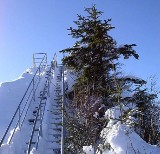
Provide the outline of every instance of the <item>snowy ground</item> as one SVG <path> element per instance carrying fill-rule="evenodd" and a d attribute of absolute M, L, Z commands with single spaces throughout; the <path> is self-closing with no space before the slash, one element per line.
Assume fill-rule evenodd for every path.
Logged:
<path fill-rule="evenodd" d="M 102 130 L 101 135 L 105 140 L 104 145 L 99 145 L 103 152 L 101 153 L 105 154 L 160 154 L 160 148 L 152 145 L 148 144 L 143 140 L 140 137 L 129 125 L 122 123 L 118 120 L 121 114 L 122 114 L 120 108 L 117 106 L 106 111 L 105 118 L 110 120 L 107 127 Z M 36 70 L 35 68 L 30 68 L 23 73 L 20 78 L 14 81 L 2 83 L 0 86 L 0 138 L 1 138 L 12 117 L 14 112 L 18 105 Z M 48 136 L 50 132 L 50 123 L 52 118 L 52 114 L 48 111 L 51 109 L 51 104 L 54 105 L 55 92 L 55 88 L 56 82 L 55 77 L 59 70 L 57 68 L 54 73 L 53 78 L 51 82 L 50 92 L 50 96 L 47 100 L 46 111 L 44 116 L 42 130 L 43 128 L 43 136 L 40 140 L 38 150 L 32 149 L 32 154 L 45 154 L 43 153 L 49 154 L 54 152 L 48 149 L 50 146 L 55 148 L 60 146 L 60 144 L 50 144 L 46 141 L 53 139 Z M 26 122 L 23 127 L 23 130 L 19 130 L 19 128 L 17 128 L 15 137 L 10 145 L 6 144 L 0 148 L 0 154 L 23 154 L 26 149 L 26 142 L 28 139 L 30 127 Z M 65 80 L 68 82 L 68 90 L 72 88 L 75 78 L 72 73 L 70 75 L 67 71 Z M 45 82 L 45 72 L 42 76 L 41 83 L 37 91 L 36 98 L 38 98 L 40 90 L 42 90 Z M 88 154 L 95 154 L 94 149 L 90 146 L 84 146 L 84 151 Z M 129 107 L 123 106 L 123 110 L 126 111 L 131 108 L 135 109 L 135 106 L 130 105 Z M 128 119 L 128 123 L 130 123 L 132 119 Z M 33 108 L 36 104 L 36 100 L 35 103 L 31 108 Z M 98 151 L 97 154 L 101 154 Z"/>

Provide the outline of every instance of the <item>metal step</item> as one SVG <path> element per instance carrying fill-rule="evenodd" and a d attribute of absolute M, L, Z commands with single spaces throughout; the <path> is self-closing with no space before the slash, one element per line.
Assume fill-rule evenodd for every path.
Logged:
<path fill-rule="evenodd" d="M 55 101 L 62 100 L 62 96 L 61 98 L 58 98 L 54 99 Z"/>
<path fill-rule="evenodd" d="M 34 123 L 35 119 L 28 119 L 29 123 Z"/>
<path fill-rule="evenodd" d="M 58 115 L 62 114 L 62 113 L 51 111 L 50 112 L 54 115 Z"/>
<path fill-rule="evenodd" d="M 57 111 L 55 110 L 60 111 L 63 109 L 61 108 L 52 108 L 51 110 Z"/>
<path fill-rule="evenodd" d="M 49 123 L 54 125 L 57 126 L 62 126 L 62 122 L 57 123 L 55 122 L 51 123 Z"/>
<path fill-rule="evenodd" d="M 35 121 L 35 119 L 28 119 L 29 123 L 34 123 Z M 37 119 L 37 121 L 41 121 L 41 119 Z"/>
<path fill-rule="evenodd" d="M 55 143 L 61 143 L 61 140 L 57 139 L 59 140 L 52 140 L 46 142 Z"/>
<path fill-rule="evenodd" d="M 56 98 L 54 99 L 56 103 L 60 103 L 62 102 L 62 97 L 58 98 L 59 99 Z M 58 104 L 56 104 L 56 105 L 57 105 Z"/>
<path fill-rule="evenodd" d="M 58 83 L 56 83 L 56 86 L 58 87 L 62 86 Z"/>
<path fill-rule="evenodd" d="M 59 112 L 52 112 L 52 114 L 57 115 L 61 115 L 63 113 Z"/>
<path fill-rule="evenodd" d="M 37 142 L 32 141 L 31 144 L 36 144 Z M 29 142 L 25 143 L 28 144 L 29 144 Z"/>
<path fill-rule="evenodd" d="M 58 100 L 60 101 L 56 101 L 56 105 L 61 105 L 62 104 L 62 100 Z"/>
<path fill-rule="evenodd" d="M 39 96 L 41 97 L 37 97 L 42 100 L 44 100 L 48 98 L 45 96 Z"/>
<path fill-rule="evenodd" d="M 52 136 L 54 136 L 52 137 L 59 139 L 57 138 L 61 137 L 61 134 L 47 134 Z"/>
<path fill-rule="evenodd" d="M 41 131 L 39 129 L 35 129 L 34 131 Z"/>
<path fill-rule="evenodd" d="M 56 131 L 60 132 L 61 130 L 61 128 L 50 128 L 54 131 Z"/>
<path fill-rule="evenodd" d="M 57 120 L 61 120 L 63 118 L 61 117 L 54 117 L 51 119 Z"/>
<path fill-rule="evenodd" d="M 51 106 L 60 107 L 62 106 L 58 104 L 54 105 L 56 104 L 54 104 Z"/>
<path fill-rule="evenodd" d="M 61 87 L 58 88 L 53 91 L 60 93 L 61 93 L 62 89 Z"/>
<path fill-rule="evenodd" d="M 62 97 L 64 95 L 61 94 L 62 95 L 57 94 L 59 95 L 56 95 L 56 97 L 60 97 L 61 96 Z"/>
<path fill-rule="evenodd" d="M 55 149 L 52 149 L 54 153 L 55 154 L 61 154 L 61 149 L 59 148 Z"/>
<path fill-rule="evenodd" d="M 35 110 L 34 109 L 33 114 L 36 114 L 37 112 L 37 110 Z"/>

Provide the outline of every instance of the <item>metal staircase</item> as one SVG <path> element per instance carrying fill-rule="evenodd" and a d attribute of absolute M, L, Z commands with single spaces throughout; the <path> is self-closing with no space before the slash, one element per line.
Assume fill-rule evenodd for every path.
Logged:
<path fill-rule="evenodd" d="M 35 94 L 39 85 L 41 78 L 41 73 L 44 72 L 46 67 L 47 67 L 47 63 L 46 59 L 47 55 L 44 53 L 39 53 L 44 56 L 41 57 L 41 62 L 39 64 L 35 73 L 22 98 L 11 120 L 0 142 L 0 146 L 1 148 L 2 144 L 6 143 L 10 144 L 17 128 L 18 126 L 20 130 L 23 125 L 25 120 L 28 112 L 31 105 L 35 100 Z M 9 139 L 8 138 L 12 129 L 13 131 L 13 132 Z"/>
<path fill-rule="evenodd" d="M 56 83 L 54 89 L 54 98 L 51 103 L 51 108 L 47 111 L 50 113 L 49 128 L 48 134 L 49 138 L 48 143 L 48 149 L 53 152 L 51 153 L 57 154 L 61 154 L 62 152 L 61 145 L 63 137 L 62 130 L 62 106 L 63 102 L 62 98 L 62 66 L 58 66 L 58 70 L 59 70 L 57 74 L 55 74 L 56 79 Z"/>
<path fill-rule="evenodd" d="M 63 154 L 63 144 L 64 140 L 63 133 L 63 101 L 64 103 L 63 88 L 64 82 L 63 68 L 62 66 L 54 66 L 53 63 L 49 66 L 47 63 L 47 53 L 37 53 L 33 55 L 33 64 L 37 69 L 29 85 L 12 118 L 5 132 L 5 133 L 0 142 L 0 148 L 6 143 L 11 144 L 16 131 L 18 127 L 22 133 L 28 131 L 28 135 L 25 139 L 26 146 L 23 153 L 29 154 L 33 148 L 38 149 L 40 137 L 44 138 L 43 137 L 43 131 L 42 127 L 44 115 L 47 111 L 50 115 L 49 124 L 48 123 L 49 128 L 48 132 L 49 140 L 47 140 L 48 145 L 48 149 L 51 153 L 58 154 Z M 50 96 L 50 86 L 54 86 L 54 93 L 52 94 L 52 98 L 50 104 L 50 109 L 46 111 L 46 106 L 47 100 Z M 56 83 L 53 85 L 51 82 L 53 77 L 54 69 L 58 69 L 57 74 L 54 74 L 54 78 L 56 78 Z M 29 130 L 24 129 L 26 125 L 28 126 Z M 10 136 L 10 132 L 12 129 L 12 135 Z M 44 84 L 39 84 L 43 82 L 42 79 Z M 8 139 L 9 136 L 11 137 Z"/>
<path fill-rule="evenodd" d="M 51 66 L 47 72 L 46 70 L 46 77 L 45 77 L 46 79 L 44 87 L 42 91 L 40 91 L 40 96 L 37 98 L 39 99 L 35 105 L 35 106 L 32 112 L 32 118 L 28 119 L 29 124 L 32 125 L 32 129 L 31 134 L 29 140 L 29 142 L 27 142 L 28 146 L 27 150 L 27 154 L 29 154 L 32 148 L 35 147 L 37 150 L 40 136 L 42 136 L 42 124 L 45 110 L 47 98 L 49 95 L 49 89 L 50 85 L 53 72 L 52 73 L 52 69 Z"/>

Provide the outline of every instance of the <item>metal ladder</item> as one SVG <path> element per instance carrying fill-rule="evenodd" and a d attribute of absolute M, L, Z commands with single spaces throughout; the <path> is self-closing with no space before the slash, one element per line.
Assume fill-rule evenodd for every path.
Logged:
<path fill-rule="evenodd" d="M 54 93 L 54 100 L 52 101 L 50 110 L 47 111 L 49 111 L 51 115 L 50 122 L 49 133 L 48 133 L 50 140 L 48 140 L 49 148 L 54 154 L 63 154 L 63 148 L 62 144 L 63 138 L 63 127 L 62 120 L 63 114 L 62 110 L 63 112 L 62 106 L 63 108 L 63 101 L 62 84 L 62 66 L 58 66 L 59 72 L 60 73 L 56 74 L 56 81 Z"/>
<path fill-rule="evenodd" d="M 47 54 L 45 53 L 35 53 L 33 56 L 33 64 L 37 69 L 29 85 L 12 118 L 11 121 L 8 126 L 5 133 L 0 142 L 0 147 L 6 142 L 9 136 L 9 134 L 11 130 L 13 131 L 12 135 L 8 141 L 7 143 L 9 144 L 11 143 L 14 136 L 17 128 L 19 128 L 21 132 L 26 130 L 23 127 L 26 122 L 31 126 L 31 129 L 29 129 L 30 133 L 29 137 L 26 141 L 26 148 L 24 152 L 25 153 L 30 154 L 31 150 L 34 148 L 38 149 L 39 141 L 40 137 L 43 137 L 42 130 L 42 124 L 45 112 L 46 103 L 50 93 L 51 79 L 52 79 L 54 67 L 56 67 L 59 69 L 59 73 L 56 76 L 56 82 L 54 94 L 55 94 L 54 99 L 54 100 L 51 105 L 52 107 L 49 111 L 51 115 L 50 124 L 50 128 L 48 129 L 52 130 L 47 134 L 53 139 L 46 142 L 51 145 L 50 149 L 53 153 L 58 154 L 63 154 L 64 152 L 63 144 L 64 140 L 63 125 L 63 110 L 64 96 L 63 92 L 64 84 L 64 73 L 62 65 L 58 66 L 52 66 L 47 65 Z M 44 74 L 45 71 L 45 81 L 44 86 L 40 92 L 38 98 L 36 97 L 37 95 L 37 90 L 39 85 L 41 81 L 41 74 Z M 30 116 L 29 112 L 33 114 L 32 115 L 32 117 L 28 118 L 28 114 Z M 52 146 L 56 144 L 56 146 Z M 45 69 L 48 68 L 48 70 Z"/>
<path fill-rule="evenodd" d="M 32 112 L 33 112 L 33 118 L 28 119 L 29 124 L 32 125 L 32 129 L 31 134 L 29 140 L 26 144 L 28 144 L 27 150 L 26 153 L 29 154 L 32 148 L 35 147 L 37 150 L 40 136 L 42 137 L 42 124 L 45 111 L 46 103 L 47 99 L 49 96 L 49 91 L 52 75 L 53 74 L 52 67 L 50 67 L 46 74 L 46 79 L 45 83 L 44 88 L 40 93 L 39 99 L 39 103 L 37 104 Z"/>

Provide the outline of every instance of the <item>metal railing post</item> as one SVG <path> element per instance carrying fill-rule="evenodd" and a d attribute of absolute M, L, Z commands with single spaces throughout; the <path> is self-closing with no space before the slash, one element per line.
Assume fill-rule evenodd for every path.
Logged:
<path fill-rule="evenodd" d="M 19 107 L 19 130 L 21 125 L 20 124 L 21 115 L 20 110 L 20 104 Z"/>
<path fill-rule="evenodd" d="M 35 62 L 35 58 L 33 53 L 33 67 L 37 66 L 36 65 Z"/>
<path fill-rule="evenodd" d="M 62 86 L 63 91 L 62 102 L 62 127 L 61 138 L 62 136 L 61 141 L 61 154 L 64 154 L 64 110 L 65 96 L 65 90 L 64 77 L 64 67 L 62 64 L 62 74 L 63 78 L 62 81 L 63 83 L 62 84 L 63 88 Z"/>
<path fill-rule="evenodd" d="M 48 79 L 48 88 L 47 86 L 48 90 L 48 95 L 50 98 L 50 81 Z M 50 75 L 51 75 L 51 74 L 50 73 Z"/>
<path fill-rule="evenodd" d="M 40 80 L 40 67 L 38 68 L 39 74 L 38 72 L 39 78 L 39 82 Z"/>
<path fill-rule="evenodd" d="M 46 66 L 47 64 L 47 53 L 46 55 Z"/>
<path fill-rule="evenodd" d="M 34 77 L 33 80 L 33 99 L 35 102 L 35 88 Z"/>
<path fill-rule="evenodd" d="M 40 105 L 40 135 L 42 138 L 42 114 L 41 107 L 41 103 Z"/>

